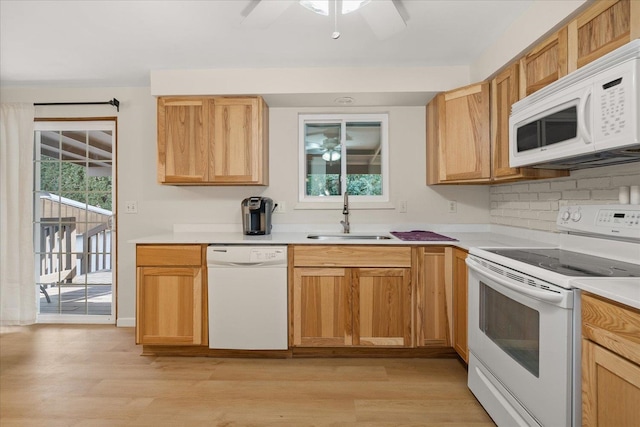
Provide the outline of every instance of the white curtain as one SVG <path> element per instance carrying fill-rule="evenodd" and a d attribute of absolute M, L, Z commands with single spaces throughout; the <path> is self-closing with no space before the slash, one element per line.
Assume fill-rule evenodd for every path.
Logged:
<path fill-rule="evenodd" d="M 20 325 L 35 323 L 37 314 L 37 297 L 35 277 L 32 222 L 33 214 L 33 163 L 34 129 L 34 106 L 30 104 L 0 104 L 0 325 Z"/>

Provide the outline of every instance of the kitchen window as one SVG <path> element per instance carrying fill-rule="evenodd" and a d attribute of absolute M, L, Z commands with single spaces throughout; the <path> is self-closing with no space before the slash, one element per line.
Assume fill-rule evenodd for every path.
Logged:
<path fill-rule="evenodd" d="M 354 202 L 389 202 L 388 163 L 388 114 L 326 114 L 324 115 L 299 115 L 300 145 L 299 178 L 299 201 L 304 202 L 340 202 L 346 191 Z"/>

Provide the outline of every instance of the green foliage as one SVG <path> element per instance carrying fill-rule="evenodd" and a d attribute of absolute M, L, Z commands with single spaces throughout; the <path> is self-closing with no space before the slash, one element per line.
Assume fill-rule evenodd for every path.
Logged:
<path fill-rule="evenodd" d="M 49 161 L 54 159 L 43 157 L 44 161 L 40 163 L 40 190 L 45 191 L 83 203 L 102 208 L 108 210 L 112 210 L 112 181 L 111 177 L 89 177 L 86 173 L 86 169 L 83 165 L 67 162 Z"/>
<path fill-rule="evenodd" d="M 382 195 L 382 177 L 378 174 L 349 174 L 347 177 L 347 191 L 349 195 L 359 196 L 357 195 L 375 196 Z M 340 184 L 340 178 L 339 174 L 309 174 L 307 177 L 307 195 L 314 196 L 337 196 L 341 195 Z"/>
<path fill-rule="evenodd" d="M 349 195 L 358 195 L 377 196 L 382 195 L 382 176 L 378 174 L 351 174 L 347 176 L 347 191 Z"/>

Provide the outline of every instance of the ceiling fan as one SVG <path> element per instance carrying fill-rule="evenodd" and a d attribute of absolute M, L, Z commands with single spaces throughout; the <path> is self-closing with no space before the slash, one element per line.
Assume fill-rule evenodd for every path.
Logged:
<path fill-rule="evenodd" d="M 343 14 L 353 12 L 357 2 L 357 11 L 365 20 L 378 39 L 385 39 L 405 29 L 406 10 L 402 8 L 400 0 L 371 0 L 367 2 L 350 0 L 320 0 L 316 1 L 306 0 L 281 0 L 277 1 L 267 0 L 251 0 L 249 4 L 241 13 L 243 17 L 242 25 L 258 28 L 266 28 L 270 25 L 290 7 L 295 4 L 302 6 L 322 15 L 328 15 L 330 10 L 329 3 L 334 4 L 333 10 L 341 10 Z M 335 27 L 332 38 L 337 39 L 340 34 Z M 334 11 L 334 19 L 338 19 Z"/>
<path fill-rule="evenodd" d="M 311 154 L 317 154 L 322 153 L 322 158 L 326 161 L 335 161 L 340 159 L 341 155 L 341 143 L 339 134 L 339 130 L 334 127 L 320 127 L 315 130 L 308 131 L 305 138 L 305 147 L 307 152 Z M 348 133 L 346 137 L 347 140 L 351 139 Z"/>

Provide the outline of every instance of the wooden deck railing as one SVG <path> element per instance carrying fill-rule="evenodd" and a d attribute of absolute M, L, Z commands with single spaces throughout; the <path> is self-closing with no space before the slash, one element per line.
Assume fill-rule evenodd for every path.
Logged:
<path fill-rule="evenodd" d="M 107 234 L 111 231 L 106 224 L 101 224 L 86 231 L 83 235 L 83 245 L 84 249 L 82 255 L 82 270 L 84 274 L 90 273 L 96 271 L 111 269 L 111 255 L 110 240 Z"/>
<path fill-rule="evenodd" d="M 75 253 L 74 255 L 76 236 L 76 217 L 65 217 L 63 218 L 40 218 L 40 283 L 43 284 L 68 282 L 75 276 L 76 272 Z"/>
<path fill-rule="evenodd" d="M 76 217 L 66 217 L 62 218 L 40 218 L 40 275 L 39 284 L 69 283 L 77 273 L 77 259 L 81 262 L 81 273 L 85 274 L 98 271 L 111 269 L 111 259 L 110 230 L 107 224 L 101 224 L 82 233 L 82 252 L 76 247 L 77 233 Z"/>

